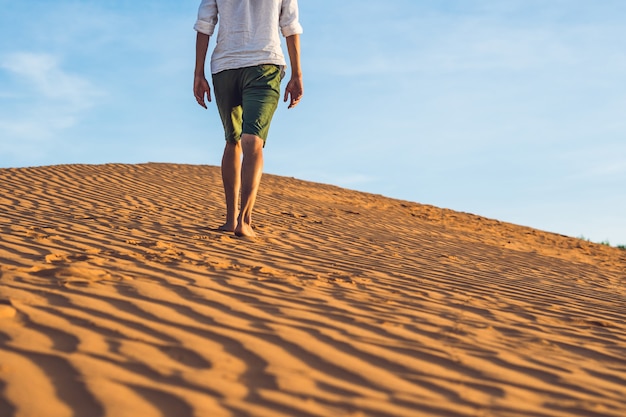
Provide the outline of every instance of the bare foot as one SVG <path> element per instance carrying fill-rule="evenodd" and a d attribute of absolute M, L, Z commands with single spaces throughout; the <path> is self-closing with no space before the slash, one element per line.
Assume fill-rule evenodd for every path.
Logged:
<path fill-rule="evenodd" d="M 230 232 L 234 232 L 236 229 L 235 225 L 236 224 L 227 222 L 228 223 L 226 223 L 222 225 L 217 228 L 218 231 Z"/>
<path fill-rule="evenodd" d="M 252 239 L 256 237 L 256 234 L 251 226 L 251 225 L 244 223 L 239 223 L 235 229 L 234 232 L 236 236 L 241 237 L 250 238 Z"/>

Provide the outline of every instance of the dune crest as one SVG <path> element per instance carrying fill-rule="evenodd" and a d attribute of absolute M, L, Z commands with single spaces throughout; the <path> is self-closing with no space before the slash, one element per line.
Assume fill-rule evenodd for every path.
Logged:
<path fill-rule="evenodd" d="M 168 164 L 109 164 L 0 169 L 0 417 L 112 416 L 620 416 L 626 416 L 626 251 L 476 216 L 315 183 L 265 174 L 255 216 L 258 239 L 252 243 L 214 229 L 224 220 L 218 167 Z"/>

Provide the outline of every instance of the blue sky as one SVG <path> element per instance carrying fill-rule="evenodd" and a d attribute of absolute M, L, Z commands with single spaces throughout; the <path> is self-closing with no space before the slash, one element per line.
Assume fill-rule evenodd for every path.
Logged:
<path fill-rule="evenodd" d="M 336 185 L 480 215 L 566 235 L 626 245 L 626 3 L 622 0 L 300 0 L 305 94 L 300 106 L 289 112 L 283 104 L 276 113 L 265 153 L 265 172 Z M 72 0 L 0 0 L 0 168 L 72 163 L 163 162 L 219 165 L 224 138 L 214 104 L 207 111 L 197 106 L 191 92 L 195 35 L 193 28 L 199 0 Z"/>

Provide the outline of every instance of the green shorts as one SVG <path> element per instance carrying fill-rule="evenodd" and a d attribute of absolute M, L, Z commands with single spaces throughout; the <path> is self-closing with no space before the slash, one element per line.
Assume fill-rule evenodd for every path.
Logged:
<path fill-rule="evenodd" d="M 222 71 L 213 75 L 213 85 L 215 99 L 224 128 L 226 142 L 237 143 L 240 139 L 242 134 L 249 134 L 257 136 L 266 141 L 271 121 L 278 105 L 280 93 L 280 84 L 282 76 L 282 68 L 277 65 L 268 64 Z"/>

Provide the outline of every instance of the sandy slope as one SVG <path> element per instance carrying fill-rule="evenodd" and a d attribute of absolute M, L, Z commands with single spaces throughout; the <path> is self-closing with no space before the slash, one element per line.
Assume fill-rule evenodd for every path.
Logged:
<path fill-rule="evenodd" d="M 259 239 L 252 243 L 213 230 L 223 219 L 219 172 L 217 167 L 150 164 L 140 165 L 64 166 L 0 170 L 0 416 L 113 416 L 541 416 L 626 416 L 626 255 L 624 251 L 475 216 L 297 180 L 265 175 L 255 217 Z"/>

